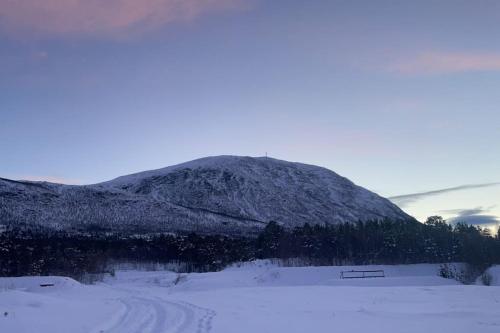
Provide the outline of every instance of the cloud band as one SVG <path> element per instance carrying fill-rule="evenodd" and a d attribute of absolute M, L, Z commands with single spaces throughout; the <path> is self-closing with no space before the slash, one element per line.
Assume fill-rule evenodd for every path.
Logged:
<path fill-rule="evenodd" d="M 190 20 L 208 12 L 239 8 L 243 6 L 243 0 L 2 0 L 0 7 L 0 29 L 9 32 L 22 32 L 55 35 L 80 34 L 95 35 L 111 35 L 124 33 L 138 29 L 149 29 L 161 26 L 175 21 Z"/>
<path fill-rule="evenodd" d="M 408 75 L 422 75 L 439 74 L 476 71 L 500 71 L 500 54 L 496 53 L 484 53 L 478 52 L 474 53 L 448 52 L 425 52 L 413 58 L 390 65 L 388 70 L 398 73 Z"/>
<path fill-rule="evenodd" d="M 500 182 L 494 182 L 492 183 L 474 184 L 464 185 L 448 188 L 430 191 L 424 192 L 394 196 L 388 198 L 393 202 L 402 207 L 409 204 L 427 197 L 432 196 L 438 195 L 451 192 L 480 188 L 495 186 L 500 185 Z"/>

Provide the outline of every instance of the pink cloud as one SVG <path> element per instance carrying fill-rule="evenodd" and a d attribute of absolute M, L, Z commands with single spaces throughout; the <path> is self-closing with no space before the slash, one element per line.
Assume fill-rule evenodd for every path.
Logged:
<path fill-rule="evenodd" d="M 419 75 L 450 73 L 477 71 L 500 71 L 500 53 L 466 53 L 444 52 L 427 52 L 419 55 L 411 59 L 390 65 L 389 70 L 402 74 Z"/>
<path fill-rule="evenodd" d="M 244 8 L 243 0 L 0 0 L 0 30 L 15 33 L 21 32 L 54 35 L 82 34 L 91 35 L 119 35 L 138 30 L 142 31 L 159 27 L 172 22 L 191 20 L 209 12 Z"/>

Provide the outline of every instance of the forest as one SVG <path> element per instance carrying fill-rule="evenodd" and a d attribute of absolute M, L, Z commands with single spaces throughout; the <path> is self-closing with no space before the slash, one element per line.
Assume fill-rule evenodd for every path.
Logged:
<path fill-rule="evenodd" d="M 328 225 L 307 225 L 291 229 L 272 221 L 255 237 L 234 237 L 210 235 L 162 233 L 158 234 L 129 234 L 106 232 L 96 229 L 76 233 L 39 228 L 35 229 L 9 226 L 0 233 L 0 276 L 43 275 L 64 275 L 80 279 L 89 274 L 113 273 L 115 263 L 173 263 L 182 263 L 183 270 L 200 272 L 220 270 L 233 263 L 257 259 L 276 258 L 284 261 L 299 258 L 301 263 L 311 265 L 413 264 L 418 263 L 441 263 L 464 262 L 471 268 L 470 276 L 478 276 L 489 266 L 500 263 L 500 234 L 493 235 L 489 229 L 458 223 L 451 225 L 439 216 L 432 216 L 424 223 L 388 220 Z M 452 274 L 443 271 L 443 276 Z"/>

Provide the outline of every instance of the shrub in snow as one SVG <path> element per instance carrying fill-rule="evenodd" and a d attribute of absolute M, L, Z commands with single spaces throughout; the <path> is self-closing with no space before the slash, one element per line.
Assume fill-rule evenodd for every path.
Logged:
<path fill-rule="evenodd" d="M 487 272 L 484 272 L 481 276 L 480 278 L 483 285 L 488 286 L 490 286 L 492 284 L 492 280 L 493 278 L 491 274 Z"/>
<path fill-rule="evenodd" d="M 173 285 L 178 285 L 178 284 L 187 280 L 187 275 L 182 274 L 178 273 L 173 283 L 175 284 Z"/>
<path fill-rule="evenodd" d="M 440 276 L 447 279 L 454 279 L 458 281 L 460 281 L 459 276 L 461 275 L 459 271 L 457 269 L 455 265 L 445 263 L 440 265 L 439 273 L 439 277 Z"/>

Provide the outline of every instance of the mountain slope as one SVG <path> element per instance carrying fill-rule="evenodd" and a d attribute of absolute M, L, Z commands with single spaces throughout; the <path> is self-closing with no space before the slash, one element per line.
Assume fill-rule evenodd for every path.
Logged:
<path fill-rule="evenodd" d="M 353 222 L 385 218 L 403 220 L 412 220 L 409 216 L 389 201 L 361 187 L 325 168 L 262 157 L 217 156 L 204 158 L 170 167 L 125 176 L 100 184 L 81 186 L 73 186 L 35 182 L 20 182 L 0 179 L 0 221 L 34 223 L 64 228 L 84 227 L 90 225 L 106 228 L 151 231 L 170 231 L 243 232 L 260 229 L 270 221 L 276 221 L 288 226 L 295 226 L 304 224 Z"/>

